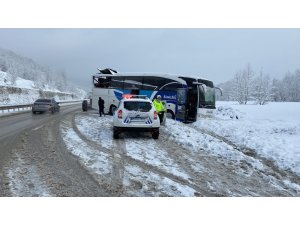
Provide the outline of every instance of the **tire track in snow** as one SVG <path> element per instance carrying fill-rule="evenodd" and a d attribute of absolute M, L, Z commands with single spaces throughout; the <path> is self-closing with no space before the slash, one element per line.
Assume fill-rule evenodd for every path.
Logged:
<path fill-rule="evenodd" d="M 132 142 L 135 147 L 139 146 L 143 146 L 150 147 L 145 142 L 153 141 L 155 149 L 148 149 L 148 151 L 160 151 L 155 155 L 161 158 L 160 154 L 164 154 L 164 157 L 166 156 L 166 152 L 163 152 L 163 150 L 159 150 L 158 146 L 151 138 L 147 137 L 147 139 L 138 139 L 138 140 L 130 138 L 130 134 L 125 134 L 124 138 L 119 139 L 113 141 L 113 145 L 112 149 L 108 149 L 106 144 L 103 146 L 101 142 L 99 137 L 96 138 L 87 131 L 80 126 L 80 118 L 84 120 L 86 116 L 78 115 L 77 114 L 78 118 L 73 118 L 73 129 L 84 142 L 91 147 L 98 149 L 106 153 L 109 153 L 113 156 L 111 157 L 116 159 L 116 162 L 112 162 L 113 164 L 118 166 L 113 167 L 112 173 L 115 174 L 114 178 L 120 181 L 123 177 L 124 180 L 124 167 L 128 166 L 137 166 L 145 171 L 151 171 L 159 176 L 166 177 L 171 180 L 181 185 L 186 185 L 194 189 L 196 193 L 200 189 L 195 185 L 190 183 L 186 174 L 182 173 L 179 167 L 174 167 L 174 162 L 168 158 L 167 158 L 163 158 L 163 162 L 159 165 L 152 164 L 153 160 L 153 156 L 147 160 L 143 160 L 143 157 L 135 157 L 135 155 L 130 153 L 132 150 L 138 151 L 142 150 L 140 148 L 133 149 Z M 112 139 L 112 134 L 111 127 L 101 126 L 102 129 L 111 134 Z M 163 165 L 166 163 L 169 165 L 169 168 Z M 121 176 L 118 178 L 119 174 Z M 145 151 L 144 147 L 143 151 Z"/>
<path fill-rule="evenodd" d="M 290 187 L 288 188 L 293 188 L 293 185 L 290 185 L 290 181 L 295 184 L 300 184 L 300 177 L 295 173 L 289 169 L 284 169 L 286 170 L 281 169 L 276 163 L 275 161 L 266 158 L 258 154 L 256 150 L 248 147 L 246 146 L 236 144 L 230 140 L 224 137 L 219 135 L 212 131 L 187 124 L 187 126 L 188 126 L 200 132 L 201 133 L 209 135 L 233 147 L 235 150 L 240 152 L 249 157 L 259 161 L 263 164 L 264 167 L 262 169 L 258 169 L 260 173 L 265 176 L 271 176 L 275 179 L 277 180 L 284 186 L 288 185 Z M 299 189 L 295 188 L 294 187 L 294 191 L 299 192 Z M 248 164 L 248 166 L 252 166 L 250 165 Z"/>
<path fill-rule="evenodd" d="M 19 141 L 16 146 L 13 150 L 13 157 L 8 168 L 6 172 L 9 179 L 9 188 L 12 196 L 21 197 L 44 197 L 53 196 L 53 195 L 45 182 L 43 182 L 38 172 L 38 168 L 34 165 L 28 162 L 26 155 L 21 155 L 20 152 L 23 153 L 28 146 L 27 142 L 28 134 L 24 133 L 26 134 L 21 136 L 21 144 Z"/>
<path fill-rule="evenodd" d="M 175 121 L 169 121 L 169 126 L 171 123 L 172 131 L 170 131 L 166 128 L 161 130 L 167 133 L 167 138 L 178 143 L 178 144 L 190 149 L 198 153 L 205 152 L 209 154 L 203 154 L 210 157 L 215 156 L 215 160 L 219 161 L 219 164 L 224 164 L 224 169 L 228 169 L 228 173 L 227 174 L 220 170 L 220 174 L 224 174 L 224 178 L 220 177 L 220 180 L 229 184 L 233 178 L 242 176 L 240 179 L 247 183 L 248 183 L 250 189 L 252 185 L 260 184 L 256 190 L 252 190 L 248 193 L 255 193 L 259 192 L 258 196 L 280 196 L 284 195 L 293 196 L 297 194 L 297 190 L 286 186 L 282 181 L 270 176 L 271 175 L 264 172 L 265 165 L 258 160 L 242 153 L 238 151 L 230 145 L 217 138 L 198 130 L 189 124 L 182 124 Z M 239 190 L 232 185 L 228 190 L 235 190 L 239 193 L 244 192 L 244 197 L 245 195 L 246 185 L 241 185 Z M 215 163 L 215 167 L 211 172 L 215 173 L 218 169 L 218 165 L 211 160 L 211 162 L 205 165 L 213 169 Z M 265 188 L 258 188 L 263 185 L 267 186 L 272 185 L 269 189 Z M 233 183 L 238 183 L 240 182 L 233 181 Z M 232 168 L 231 172 L 228 168 Z M 248 177 L 248 181 L 244 179 Z M 200 135 L 194 135 L 196 133 Z M 190 141 L 190 135 L 192 139 Z"/>

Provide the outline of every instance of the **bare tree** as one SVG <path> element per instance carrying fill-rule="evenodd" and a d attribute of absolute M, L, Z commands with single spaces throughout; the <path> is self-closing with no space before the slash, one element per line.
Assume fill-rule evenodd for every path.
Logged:
<path fill-rule="evenodd" d="M 271 88 L 270 77 L 267 75 L 266 75 L 262 73 L 264 72 L 260 71 L 260 75 L 255 78 L 253 84 L 254 84 L 253 86 L 252 95 L 256 102 L 257 103 L 261 105 L 263 105 L 269 101 L 270 101 L 271 97 Z"/>
<path fill-rule="evenodd" d="M 244 102 L 243 88 L 243 84 L 242 71 L 236 73 L 234 78 L 233 81 L 233 98 L 234 100 L 239 102 L 241 104 L 245 103 Z"/>
<path fill-rule="evenodd" d="M 249 63 L 246 68 L 243 70 L 237 73 L 236 74 L 234 78 L 234 99 L 240 103 L 241 104 L 247 104 L 247 103 L 251 98 L 251 93 L 253 85 L 253 79 L 254 73 Z"/>

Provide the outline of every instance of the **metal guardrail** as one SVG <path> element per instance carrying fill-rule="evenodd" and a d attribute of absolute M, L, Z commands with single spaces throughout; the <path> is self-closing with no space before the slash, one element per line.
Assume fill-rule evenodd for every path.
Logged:
<path fill-rule="evenodd" d="M 14 105 L 4 106 L 0 106 L 0 111 L 8 110 L 9 113 L 10 111 L 11 110 L 16 111 L 17 108 L 17 111 L 20 111 L 20 109 L 32 108 L 32 105 L 34 104 L 24 104 L 22 105 Z M 82 100 L 77 100 L 75 101 L 64 101 L 60 102 L 60 101 L 58 102 L 59 104 L 70 103 L 82 102 Z"/>
<path fill-rule="evenodd" d="M 4 110 L 8 110 L 8 112 L 11 110 L 16 111 L 16 109 L 19 111 L 21 109 L 31 108 L 32 106 L 32 104 L 28 104 L 26 105 L 18 105 L 4 106 L 0 106 L 0 110 L 2 111 Z"/>

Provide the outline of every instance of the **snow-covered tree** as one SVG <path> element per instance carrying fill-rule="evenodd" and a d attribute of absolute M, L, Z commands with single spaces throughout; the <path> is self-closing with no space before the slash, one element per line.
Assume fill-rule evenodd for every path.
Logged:
<path fill-rule="evenodd" d="M 237 101 L 241 104 L 246 104 L 250 100 L 255 100 L 259 104 L 264 104 L 268 101 L 283 101 L 300 102 L 300 68 L 294 72 L 287 72 L 282 80 L 276 79 L 272 79 L 261 71 L 257 77 L 254 77 L 255 73 L 254 73 L 251 68 L 249 64 L 246 68 L 236 73 L 233 79 L 218 85 L 220 87 L 223 89 L 223 96 L 217 96 L 218 100 L 233 101 Z"/>
<path fill-rule="evenodd" d="M 0 58 L 0 71 L 7 72 L 8 69 L 5 61 L 4 60 Z"/>
<path fill-rule="evenodd" d="M 282 88 L 282 81 L 281 81 L 277 79 L 273 79 L 272 82 L 271 89 L 271 93 L 272 101 L 273 101 L 277 102 L 284 101 L 284 94 Z"/>
<path fill-rule="evenodd" d="M 67 77 L 65 71 L 60 71 L 62 72 L 57 72 L 58 75 L 56 79 L 56 86 L 59 90 L 63 90 L 68 86 Z"/>
<path fill-rule="evenodd" d="M 234 90 L 233 94 L 233 98 L 241 104 L 247 104 L 247 103 L 251 98 L 251 93 L 253 85 L 253 79 L 254 73 L 249 63 L 246 68 L 243 70 L 242 70 L 235 74 L 234 81 L 233 80 L 234 87 L 233 85 Z"/>
<path fill-rule="evenodd" d="M 290 72 L 288 72 L 285 76 L 282 81 L 282 88 L 284 96 L 284 100 L 287 101 L 297 102 L 300 101 L 300 71 L 298 70 L 296 70 L 294 74 Z"/>
<path fill-rule="evenodd" d="M 263 105 L 269 101 L 271 100 L 271 88 L 270 77 L 267 75 L 263 74 L 263 73 L 261 70 L 260 73 L 257 77 L 254 78 L 253 83 L 253 88 L 251 94 L 251 95 L 258 104 Z"/>
<path fill-rule="evenodd" d="M 237 73 L 236 73 L 234 78 L 233 81 L 233 99 L 241 104 L 245 103 L 244 102 L 244 91 L 243 78 L 242 71 L 241 71 Z"/>

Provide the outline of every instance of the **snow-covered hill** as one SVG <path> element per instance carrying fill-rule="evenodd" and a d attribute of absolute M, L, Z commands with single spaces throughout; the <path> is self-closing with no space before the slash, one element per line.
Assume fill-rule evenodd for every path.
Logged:
<path fill-rule="evenodd" d="M 44 90 L 45 86 L 50 86 L 50 88 L 55 88 L 61 91 L 66 90 L 71 86 L 65 81 L 67 80 L 65 72 L 58 72 L 42 66 L 33 61 L 32 59 L 21 56 L 9 50 L 1 49 L 0 47 L 0 71 L 6 72 L 12 76 L 12 82 L 14 86 L 16 81 L 17 77 L 22 78 L 28 80 L 34 81 L 35 85 L 35 88 L 39 88 Z"/>
<path fill-rule="evenodd" d="M 67 78 L 66 74 L 63 72 L 55 72 L 47 68 L 40 66 L 31 59 L 20 56 L 11 51 L 2 49 L 0 47 L 0 105 L 27 104 L 31 104 L 37 97 L 53 97 L 59 100 L 82 99 L 86 96 L 86 92 L 83 90 L 75 86 Z"/>
<path fill-rule="evenodd" d="M 38 98 L 45 97 L 50 98 L 54 98 L 57 100 L 64 100 L 83 99 L 87 93 L 83 90 L 79 89 L 74 89 L 74 92 L 62 92 L 55 88 L 51 88 L 47 85 L 44 86 L 44 89 L 36 88 L 37 86 L 35 82 L 18 77 L 13 78 L 13 76 L 6 72 L 0 71 L 0 104 L 1 105 L 30 104 L 34 102 Z"/>
<path fill-rule="evenodd" d="M 15 87 L 31 89 L 35 89 L 35 83 L 33 81 L 24 79 L 19 77 L 16 77 L 15 81 L 13 77 L 11 74 L 10 74 L 6 72 L 0 71 L 0 86 L 11 86 Z"/>

